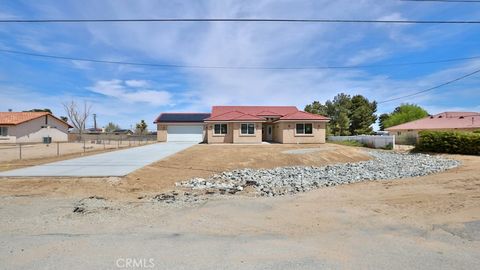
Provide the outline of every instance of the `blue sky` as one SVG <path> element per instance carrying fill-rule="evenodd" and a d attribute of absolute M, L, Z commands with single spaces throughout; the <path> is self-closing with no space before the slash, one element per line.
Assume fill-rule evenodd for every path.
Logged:
<path fill-rule="evenodd" d="M 91 102 L 100 126 L 112 121 L 127 129 L 143 118 L 150 124 L 159 113 L 169 111 L 208 112 L 211 105 L 295 105 L 302 109 L 307 104 L 315 100 L 323 102 L 341 92 L 364 95 L 370 99 L 379 101 L 431 87 L 480 68 L 480 59 L 429 65 L 335 70 L 232 70 L 173 68 L 159 68 L 53 60 L 4 53 L 0 53 L 0 111 L 11 109 L 18 111 L 36 108 L 51 108 L 56 115 L 65 115 L 60 103 L 72 100 Z M 4 49 L 65 56 L 121 61 L 182 65 L 225 66 L 298 66 L 361 65 L 424 61 L 462 57 L 480 56 L 480 25 L 284 24 L 276 23 L 181 23 L 53 24 L 0 24 L 0 49 Z M 243 18 L 247 17 L 276 18 L 387 19 L 416 19 L 420 20 L 449 19 L 477 20 L 480 16 L 480 4 L 365 0 L 311 1 L 245 0 L 241 1 L 153 1 L 149 0 L 99 1 L 7 1 L 0 1 L 0 19 L 123 18 Z M 480 74 L 420 96 L 379 105 L 378 113 L 389 112 L 402 102 L 418 103 L 432 113 L 450 110 L 480 111 Z"/>

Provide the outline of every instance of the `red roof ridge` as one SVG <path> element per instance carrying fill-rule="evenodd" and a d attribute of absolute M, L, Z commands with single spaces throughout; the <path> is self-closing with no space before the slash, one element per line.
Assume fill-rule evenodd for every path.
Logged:
<path fill-rule="evenodd" d="M 233 119 L 237 119 L 244 116 L 249 116 L 260 119 L 260 120 L 264 120 L 264 119 L 255 115 L 250 114 L 246 113 L 239 112 L 243 114 L 237 117 L 231 118 Z"/>
<path fill-rule="evenodd" d="M 443 129 L 450 129 L 473 128 L 480 128 L 480 120 L 479 122 L 480 113 L 472 112 L 443 112 L 415 120 L 386 128 L 387 131 L 394 130 L 410 130 Z M 474 119 L 478 119 L 476 122 Z"/>
<path fill-rule="evenodd" d="M 66 122 L 52 114 L 51 112 L 0 112 L 0 124 L 9 125 L 16 125 L 36 119 L 44 116 L 49 115 L 61 122 L 72 128 L 72 126 Z M 17 117 L 19 116 L 24 116 L 22 117 Z"/>
<path fill-rule="evenodd" d="M 307 115 L 308 115 L 311 117 L 315 118 L 317 119 L 307 118 L 303 119 L 306 120 L 329 120 L 331 119 L 327 117 L 322 115 L 316 114 L 311 113 L 300 110 L 296 111 L 298 112 L 294 112 L 284 116 L 283 116 L 278 120 L 304 120 L 302 119 L 290 119 L 290 117 L 296 114 Z"/>

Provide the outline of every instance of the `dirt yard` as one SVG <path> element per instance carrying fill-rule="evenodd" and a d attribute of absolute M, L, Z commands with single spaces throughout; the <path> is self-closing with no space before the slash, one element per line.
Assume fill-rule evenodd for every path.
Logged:
<path fill-rule="evenodd" d="M 115 194 L 101 188 L 125 192 L 134 187 L 134 193 L 142 194 L 148 186 L 162 189 L 176 177 L 183 178 L 213 173 L 205 170 L 230 169 L 241 160 L 241 166 L 260 167 L 300 164 L 314 165 L 366 159 L 361 148 L 325 145 L 324 151 L 302 155 L 286 154 L 282 152 L 302 148 L 298 146 L 236 147 L 229 148 L 199 145 L 138 171 L 127 179 L 91 188 L 86 186 L 99 184 L 104 179 L 74 180 L 33 180 L 29 182 L 2 180 L 0 203 L 0 244 L 0 259 L 7 269 L 19 268 L 90 269 L 115 269 L 119 259 L 130 258 L 153 260 L 155 269 L 403 269 L 476 269 L 480 263 L 480 156 L 447 156 L 461 161 L 463 165 L 448 171 L 428 176 L 396 180 L 367 182 L 324 188 L 293 196 L 270 198 L 255 198 L 240 196 L 217 197 L 198 205 L 185 208 L 169 207 L 157 202 L 112 200 L 97 211 L 86 214 L 71 213 L 76 202 L 85 195 Z"/>
<path fill-rule="evenodd" d="M 280 144 L 264 145 L 213 145 L 201 144 L 187 149 L 161 161 L 152 164 L 134 172 L 124 178 L 111 177 L 107 178 L 49 178 L 1 179 L 0 184 L 0 195 L 42 195 L 65 196 L 88 196 L 93 194 L 105 197 L 126 200 L 132 200 L 140 196 L 156 194 L 173 188 L 175 182 L 195 177 L 205 177 L 222 171 L 240 168 L 271 168 L 281 166 L 308 165 L 317 166 L 341 162 L 351 162 L 365 160 L 370 158 L 361 148 L 357 148 L 331 144 L 313 145 L 284 145 Z M 286 151 L 303 149 L 314 149 L 309 152 L 303 153 L 287 153 Z"/>

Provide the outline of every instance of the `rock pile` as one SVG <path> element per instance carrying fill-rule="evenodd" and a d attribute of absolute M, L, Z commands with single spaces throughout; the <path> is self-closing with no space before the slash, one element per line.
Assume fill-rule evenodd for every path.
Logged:
<path fill-rule="evenodd" d="M 321 167 L 306 167 L 302 166 L 286 167 L 280 167 L 272 169 L 244 169 L 229 171 L 214 175 L 208 179 L 196 178 L 177 183 L 177 186 L 189 188 L 193 190 L 206 190 L 210 193 L 235 193 L 241 191 L 247 186 L 252 186 L 257 194 L 263 196 L 276 196 L 308 191 L 315 188 L 333 186 L 358 182 L 362 181 L 396 179 L 421 176 L 443 171 L 453 168 L 459 165 L 458 161 L 425 154 L 411 154 L 377 151 L 370 151 L 369 155 L 374 156 L 372 160 L 354 163 L 348 163 L 338 164 Z"/>
<path fill-rule="evenodd" d="M 96 196 L 92 196 L 85 198 L 78 201 L 74 206 L 73 213 L 81 214 L 85 214 L 97 212 L 103 210 L 112 210 L 114 209 L 109 201 L 102 197 Z"/>

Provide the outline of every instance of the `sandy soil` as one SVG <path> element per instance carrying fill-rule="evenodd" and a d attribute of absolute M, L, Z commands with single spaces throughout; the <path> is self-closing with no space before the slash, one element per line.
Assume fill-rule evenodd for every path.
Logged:
<path fill-rule="evenodd" d="M 351 162 L 365 160 L 370 158 L 361 148 L 357 148 L 331 144 L 313 145 L 284 145 L 280 144 L 264 145 L 213 145 L 201 144 L 190 148 L 134 172 L 123 178 L 112 177 L 108 178 L 22 178 L 0 179 L 0 195 L 42 195 L 65 196 L 82 196 L 97 195 L 110 198 L 129 200 L 145 195 L 156 194 L 173 188 L 175 182 L 196 177 L 205 177 L 218 172 L 239 168 L 271 168 L 280 166 L 309 165 L 319 166 L 339 162 Z M 284 152 L 296 149 L 314 149 L 315 151 L 304 154 L 289 154 Z"/>
<path fill-rule="evenodd" d="M 76 214 L 71 211 L 78 198 L 28 196 L 24 197 L 0 196 L 0 242 L 2 246 L 0 257 L 4 267 L 11 269 L 49 268 L 54 269 L 116 269 L 120 258 L 153 259 L 155 269 L 403 269 L 476 269 L 480 262 L 480 157 L 468 156 L 447 156 L 463 161 L 460 167 L 441 173 L 424 177 L 363 183 L 318 189 L 307 193 L 277 198 L 252 198 L 239 196 L 219 197 L 196 206 L 179 209 L 141 200 L 136 203 L 129 203 L 116 200 L 110 202 L 109 208 L 87 214 Z"/>
<path fill-rule="evenodd" d="M 0 171 L 9 170 L 23 167 L 36 165 L 61 160 L 104 152 L 130 147 L 134 147 L 139 145 L 138 142 L 131 142 L 125 141 L 121 142 L 112 141 L 108 144 L 108 140 L 105 145 L 88 142 L 85 145 L 85 152 L 83 143 L 72 142 L 45 144 L 22 144 L 21 148 L 22 154 L 22 160 L 19 159 L 20 148 L 19 145 L 0 145 Z M 58 157 L 57 154 L 57 146 L 58 148 Z M 145 145 L 143 141 L 141 145 Z"/>

